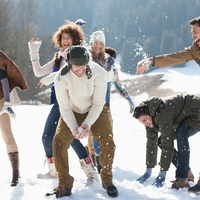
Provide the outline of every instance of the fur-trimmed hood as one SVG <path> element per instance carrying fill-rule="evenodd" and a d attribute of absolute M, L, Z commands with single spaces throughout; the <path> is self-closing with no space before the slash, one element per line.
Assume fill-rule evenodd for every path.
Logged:
<path fill-rule="evenodd" d="M 19 68 L 6 54 L 1 51 L 0 52 L 0 68 L 6 70 L 8 78 L 10 89 L 10 91 L 17 87 L 22 90 L 27 90 L 28 88 L 28 86 Z M 0 85 L 0 98 L 2 98 L 4 97 L 1 83 Z"/>
<path fill-rule="evenodd" d="M 105 52 L 115 59 L 117 56 L 117 52 L 114 48 L 110 47 L 105 47 Z"/>

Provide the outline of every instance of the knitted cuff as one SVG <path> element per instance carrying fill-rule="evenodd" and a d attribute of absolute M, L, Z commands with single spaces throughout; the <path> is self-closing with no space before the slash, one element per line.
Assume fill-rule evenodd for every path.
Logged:
<path fill-rule="evenodd" d="M 152 172 L 152 168 L 146 168 L 146 174 L 147 172 L 150 176 Z"/>
<path fill-rule="evenodd" d="M 159 176 L 164 177 L 166 176 L 166 172 L 162 171 L 160 173 L 159 171 Z"/>

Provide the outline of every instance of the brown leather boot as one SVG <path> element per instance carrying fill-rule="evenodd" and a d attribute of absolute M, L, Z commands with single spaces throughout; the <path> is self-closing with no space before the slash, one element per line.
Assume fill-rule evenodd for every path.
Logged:
<path fill-rule="evenodd" d="M 19 159 L 18 152 L 10 152 L 12 153 L 8 153 L 8 156 L 10 160 L 12 169 L 13 171 L 11 186 L 17 186 L 18 180 L 20 178 L 19 173 Z"/>
<path fill-rule="evenodd" d="M 188 175 L 188 181 L 190 181 L 194 182 L 194 176 L 191 170 L 189 170 Z"/>
<path fill-rule="evenodd" d="M 178 189 L 183 188 L 189 188 L 190 186 L 187 179 L 181 178 L 177 178 L 176 183 L 175 181 L 172 185 L 172 188 L 174 188 L 178 190 Z"/>
<path fill-rule="evenodd" d="M 194 176 L 191 170 L 189 170 L 188 175 L 188 181 L 190 181 L 194 182 Z M 176 179 L 172 180 L 169 182 L 174 183 L 178 180 Z"/>

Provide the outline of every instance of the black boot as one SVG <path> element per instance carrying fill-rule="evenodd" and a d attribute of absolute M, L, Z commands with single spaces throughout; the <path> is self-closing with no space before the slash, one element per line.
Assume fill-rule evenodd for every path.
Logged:
<path fill-rule="evenodd" d="M 65 196 L 70 196 L 71 194 L 71 188 L 69 188 L 58 186 L 60 187 L 55 188 L 53 192 L 48 193 L 47 192 L 45 196 L 50 196 L 53 195 L 51 196 L 55 195 L 57 199 Z"/>
<path fill-rule="evenodd" d="M 119 195 L 118 192 L 117 188 L 116 188 L 112 182 L 108 183 L 102 182 L 102 187 L 107 190 L 107 194 L 111 197 L 117 197 Z"/>
<path fill-rule="evenodd" d="M 195 193 L 200 192 L 200 176 L 199 179 L 196 185 L 192 187 L 191 186 L 188 190 L 188 192 L 192 192 Z"/>
<path fill-rule="evenodd" d="M 102 168 L 99 162 L 99 155 L 98 155 L 96 156 L 95 157 L 96 165 L 98 173 L 100 174 L 101 168 Z"/>
<path fill-rule="evenodd" d="M 19 159 L 18 152 L 10 152 L 12 153 L 8 153 L 8 156 L 10 160 L 12 169 L 13 170 L 13 174 L 12 179 L 11 186 L 17 186 L 18 180 L 20 178 L 19 173 Z"/>

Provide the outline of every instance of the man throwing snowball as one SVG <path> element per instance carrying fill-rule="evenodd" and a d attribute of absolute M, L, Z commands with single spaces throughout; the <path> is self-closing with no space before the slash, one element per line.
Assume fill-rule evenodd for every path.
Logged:
<path fill-rule="evenodd" d="M 166 67 L 168 66 L 172 66 L 188 62 L 189 61 L 194 60 L 199 66 L 200 64 L 200 53 L 199 55 L 200 47 L 200 16 L 197 17 L 189 21 L 189 25 L 191 26 L 191 36 L 194 40 L 191 46 L 184 49 L 184 50 L 177 52 L 166 54 L 155 56 L 151 58 L 148 58 L 139 62 L 138 63 L 137 67 L 136 74 L 141 74 L 146 70 L 147 70 L 150 65 L 153 66 L 160 68 Z"/>

